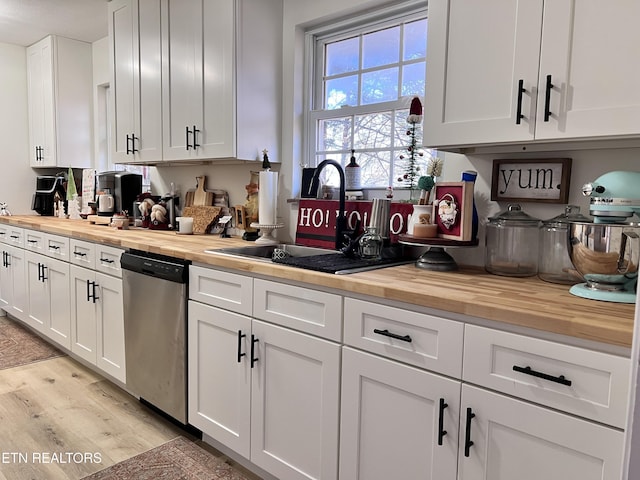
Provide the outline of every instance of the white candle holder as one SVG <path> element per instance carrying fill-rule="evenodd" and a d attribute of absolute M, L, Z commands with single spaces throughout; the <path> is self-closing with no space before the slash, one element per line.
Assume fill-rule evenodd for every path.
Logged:
<path fill-rule="evenodd" d="M 279 244 L 280 243 L 273 235 L 273 231 L 280 228 L 284 227 L 284 223 L 270 224 L 261 224 L 257 222 L 252 222 L 250 226 L 259 230 L 260 232 L 260 236 L 255 242 L 256 244 L 271 245 Z"/>

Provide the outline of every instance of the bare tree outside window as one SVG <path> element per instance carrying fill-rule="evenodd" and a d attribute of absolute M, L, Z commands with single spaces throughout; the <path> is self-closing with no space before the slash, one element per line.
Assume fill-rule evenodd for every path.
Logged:
<path fill-rule="evenodd" d="M 425 97 L 427 29 L 426 11 L 422 10 L 392 20 L 369 25 L 362 25 L 356 30 L 315 38 L 315 65 L 320 65 L 313 79 L 314 103 L 310 116 L 310 135 L 315 138 L 311 148 L 316 164 L 328 157 L 347 165 L 351 154 L 351 149 L 355 149 L 357 160 L 362 170 L 361 181 L 363 188 L 405 187 L 397 178 L 406 167 L 406 158 L 401 160 L 411 139 L 407 135 L 409 105 L 414 96 Z M 434 153 L 426 149 L 419 168 L 425 169 Z M 328 168 L 329 182 L 338 175 Z M 422 144 L 422 129 L 418 133 L 418 143 Z"/>

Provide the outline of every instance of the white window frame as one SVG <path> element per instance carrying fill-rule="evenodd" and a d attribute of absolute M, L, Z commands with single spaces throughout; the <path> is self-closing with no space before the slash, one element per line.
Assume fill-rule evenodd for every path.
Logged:
<path fill-rule="evenodd" d="M 324 71 L 323 57 L 317 54 L 317 44 L 328 38 L 332 41 L 338 41 L 342 37 L 346 38 L 395 25 L 400 21 L 406 22 L 423 17 L 427 15 L 427 2 L 423 1 L 409 1 L 352 17 L 308 30 L 305 35 L 304 114 L 304 125 L 303 152 L 304 160 L 300 162 L 302 167 L 316 166 L 317 124 L 319 120 L 335 117 L 337 113 L 345 116 L 356 115 L 408 108 L 413 94 L 395 101 L 349 107 L 333 110 L 323 110 L 315 107 L 323 105 L 323 89 L 315 86 L 321 84 Z M 335 156 L 338 161 L 345 156 L 343 151 L 336 151 Z M 392 159 L 391 175 L 394 176 L 393 166 L 398 160 L 397 156 Z"/>

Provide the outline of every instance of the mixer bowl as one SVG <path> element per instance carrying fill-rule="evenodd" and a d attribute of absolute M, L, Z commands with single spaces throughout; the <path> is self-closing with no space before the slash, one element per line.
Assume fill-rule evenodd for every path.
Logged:
<path fill-rule="evenodd" d="M 571 222 L 568 228 L 568 246 L 569 256 L 575 268 L 582 276 L 587 283 L 586 287 L 601 290 L 624 290 L 626 285 L 637 278 L 640 255 L 640 226 L 636 224 L 598 224 L 587 222 Z"/>

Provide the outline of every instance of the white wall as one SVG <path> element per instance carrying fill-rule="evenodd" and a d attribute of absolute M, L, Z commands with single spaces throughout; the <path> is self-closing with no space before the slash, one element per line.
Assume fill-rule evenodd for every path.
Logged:
<path fill-rule="evenodd" d="M 6 202 L 12 214 L 35 214 L 31 209 L 32 196 L 35 189 L 35 182 L 36 174 L 29 166 L 28 116 L 26 62 L 26 48 L 21 46 L 0 43 L 0 111 L 0 163 L 2 170 L 0 177 L 0 202 Z"/>

